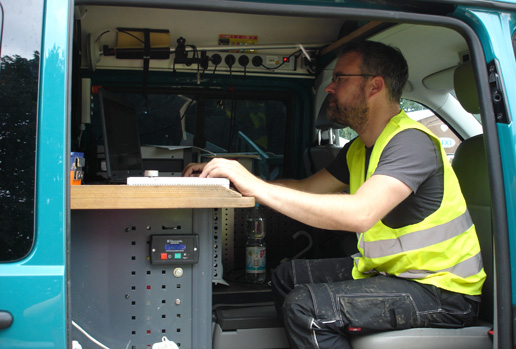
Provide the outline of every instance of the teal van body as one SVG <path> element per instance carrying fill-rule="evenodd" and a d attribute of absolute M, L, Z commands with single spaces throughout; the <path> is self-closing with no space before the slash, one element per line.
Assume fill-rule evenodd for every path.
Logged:
<path fill-rule="evenodd" d="M 3 7 L 0 80 L 7 67 L 21 57 L 16 51 L 5 51 L 9 44 L 7 33 L 18 29 L 10 19 L 12 12 L 23 12 L 25 6 L 40 9 L 41 24 L 27 36 L 39 37 L 39 73 L 37 79 L 37 113 L 33 167 L 27 170 L 33 178 L 33 197 L 29 201 L 31 207 L 24 213 L 33 231 L 23 234 L 24 246 L 18 253 L 11 254 L 17 243 L 13 237 L 17 232 L 0 228 L 0 245 L 8 246 L 0 255 L 0 348 L 72 348 L 76 339 L 84 348 L 97 347 L 76 330 L 82 319 L 92 336 L 112 347 L 147 348 L 163 339 L 165 329 L 158 335 L 148 330 L 148 343 L 140 346 L 140 337 L 132 337 L 128 329 L 126 342 L 111 341 L 104 333 L 93 335 L 95 319 L 104 317 L 116 323 L 115 313 L 102 312 L 77 319 L 77 309 L 88 312 L 88 305 L 74 303 L 78 286 L 91 289 L 92 299 L 107 298 L 107 304 L 114 301 L 113 290 L 95 291 L 96 284 L 82 285 L 80 262 L 73 256 L 88 255 L 89 251 L 76 253 L 82 246 L 74 243 L 74 213 L 71 207 L 70 152 L 89 150 L 101 145 L 98 87 L 107 88 L 131 98 L 141 93 L 141 84 L 148 86 L 149 94 L 172 95 L 175 104 L 182 95 L 197 102 L 173 107 L 184 108 L 185 128 L 189 128 L 191 105 L 220 103 L 212 108 L 222 120 L 231 113 L 237 114 L 237 104 L 251 108 L 246 113 L 252 119 L 252 108 L 263 108 L 264 112 L 280 114 L 285 125 L 273 127 L 268 115 L 267 141 L 257 136 L 247 143 L 245 136 L 231 135 L 240 140 L 239 146 L 227 145 L 231 156 L 252 156 L 256 173 L 266 179 L 285 177 L 303 178 L 309 171 L 306 167 L 306 150 L 318 141 L 317 122 L 324 82 L 328 82 L 339 41 L 349 35 L 351 39 L 372 37 L 382 41 L 382 33 L 395 25 L 439 27 L 459 33 L 467 45 L 475 73 L 481 123 L 476 126 L 484 136 L 489 172 L 494 250 L 494 302 L 489 305 L 492 316 L 485 326 L 494 328 L 491 338 L 487 331 L 484 338 L 495 348 L 516 348 L 516 333 L 513 325 L 516 315 L 516 131 L 513 120 L 516 110 L 516 1 L 411 1 L 400 4 L 396 1 L 255 1 L 89 0 L 0 0 Z M 212 76 L 200 79 L 207 92 L 199 92 L 199 71 L 181 64 L 155 63 L 143 78 L 141 65 L 107 52 L 114 47 L 113 27 L 156 28 L 164 23 L 160 17 L 154 22 L 144 15 L 141 24 L 136 20 L 135 13 L 154 15 L 159 11 L 183 11 L 186 16 L 198 13 L 214 13 L 213 24 L 230 31 L 233 25 L 242 28 L 237 16 L 249 15 L 294 18 L 300 22 L 314 18 L 337 23 L 339 18 L 354 19 L 353 29 L 343 26 L 331 36 L 321 32 L 317 46 L 299 49 L 295 62 L 300 68 L 296 70 L 274 70 L 261 68 L 214 70 Z M 310 256 L 326 255 L 341 244 L 332 234 L 325 240 L 316 238 L 312 231 L 269 213 L 280 231 L 287 225 L 310 236 Z M 85 23 L 88 15 L 97 15 L 99 23 L 108 19 L 100 15 L 104 6 L 118 22 L 108 29 L 112 33 L 90 32 L 95 39 L 78 48 L 77 41 L 97 20 Z M 224 348 L 215 337 L 197 339 L 195 329 L 185 330 L 191 336 L 181 348 L 200 343 L 199 348 Z M 171 33 L 171 58 L 177 51 L 176 36 L 184 35 L 189 45 L 198 45 L 186 36 L 200 23 L 193 22 Z M 290 250 L 284 255 L 274 249 L 275 239 L 267 248 L 271 254 L 268 268 L 297 253 Z M 459 139 L 464 140 L 476 134 L 444 116 L 446 127 L 455 128 Z M 1 131 L 10 127 L 0 120 L 0 154 L 7 159 L 3 145 L 16 141 Z M 0 181 L 0 211 L 12 204 L 12 199 Z M 17 176 L 0 157 L 1 181 Z M 289 47 L 277 55 L 288 62 L 298 43 L 283 42 Z M 322 137 L 339 139 L 344 137 L 340 130 L 323 129 Z M 228 263 L 236 270 L 243 261 L 236 257 L 229 262 L 225 260 L 225 277 L 230 278 Z M 360 32 L 367 21 L 393 22 Z M 273 150 L 273 137 L 285 141 L 280 151 Z M 265 129 L 257 115 L 251 129 Z M 421 83 L 405 96 L 408 100 L 421 90 Z M 260 290 L 253 302 L 261 303 L 267 292 Z M 93 90 L 82 102 L 78 91 Z M 216 134 L 234 126 L 220 123 Z M 226 15 L 226 26 L 222 26 L 215 15 Z M 275 35 L 288 37 L 287 32 L 278 27 Z M 241 238 L 234 241 L 235 251 L 244 244 Z M 86 46 L 100 52 L 98 58 L 86 50 Z M 427 348 L 418 341 L 416 335 L 413 348 Z M 84 115 L 80 107 L 91 103 L 90 108 Z M 179 332 L 166 331 L 170 341 Z M 214 299 L 206 304 L 217 304 L 218 293 L 214 291 Z M 107 279 L 112 271 L 98 271 Z M 223 145 L 215 144 L 210 152 L 216 152 Z M 303 250 L 300 246 L 289 242 L 294 250 Z M 463 342 L 457 340 L 457 348 L 465 348 Z M 191 35 L 201 40 L 206 33 Z M 254 24 L 250 27 L 257 32 L 261 26 Z M 439 115 L 438 107 L 428 107 Z M 202 310 L 211 316 L 212 308 Z M 105 47 L 94 44 L 105 40 Z M 10 220 L 7 214 L 0 222 Z M 133 22 L 122 19 L 129 15 Z M 82 186 L 89 184 L 85 176 Z M 116 282 L 124 283 L 123 275 Z M 235 233 L 241 228 L 235 224 Z"/>
<path fill-rule="evenodd" d="M 68 149 L 67 126 L 70 60 L 69 56 L 70 24 L 69 20 L 73 5 L 67 1 L 35 1 L 33 5 L 42 7 L 41 50 L 41 62 L 40 66 L 37 140 L 34 203 L 35 208 L 34 227 L 34 241 L 29 253 L 20 260 L 0 265 L 2 310 L 8 311 L 13 319 L 13 325 L 3 330 L 0 346 L 5 348 L 26 347 L 43 348 L 48 347 L 63 348 L 67 347 L 67 278 L 66 274 L 67 232 L 67 213 L 68 202 L 66 170 Z M 4 6 L 4 19 L 12 8 Z"/>

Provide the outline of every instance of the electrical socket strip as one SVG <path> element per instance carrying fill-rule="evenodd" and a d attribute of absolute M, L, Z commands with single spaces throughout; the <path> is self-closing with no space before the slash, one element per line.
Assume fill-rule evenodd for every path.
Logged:
<path fill-rule="evenodd" d="M 296 56 L 289 57 L 288 55 L 275 55 L 271 54 L 267 55 L 263 55 L 248 53 L 215 52 L 209 52 L 210 57 L 216 54 L 220 56 L 222 60 L 217 69 L 221 68 L 230 69 L 226 61 L 226 57 L 232 55 L 235 59 L 234 63 L 231 68 L 233 71 L 243 71 L 244 67 L 238 62 L 242 59 L 249 62 L 248 63 L 245 70 L 250 71 L 278 70 L 285 71 L 296 71 Z M 210 62 L 209 69 L 213 69 L 214 65 Z M 283 59 L 287 59 L 289 60 L 282 65 Z M 247 59 L 240 57 L 247 57 Z"/>

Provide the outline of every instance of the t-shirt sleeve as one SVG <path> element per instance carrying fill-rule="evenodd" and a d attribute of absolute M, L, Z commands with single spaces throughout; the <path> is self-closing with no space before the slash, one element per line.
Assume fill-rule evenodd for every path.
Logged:
<path fill-rule="evenodd" d="M 415 194 L 420 185 L 442 166 L 442 159 L 438 149 L 428 134 L 416 129 L 409 129 L 401 132 L 394 136 L 389 142 L 383 151 L 376 169 L 373 175 L 385 175 L 393 177 L 403 182 L 411 188 Z"/>
<path fill-rule="evenodd" d="M 350 175 L 346 157 L 348 151 L 353 140 L 344 145 L 343 149 L 339 152 L 334 160 L 328 165 L 327 164 L 326 170 L 338 180 L 345 184 L 349 184 L 350 180 Z"/>

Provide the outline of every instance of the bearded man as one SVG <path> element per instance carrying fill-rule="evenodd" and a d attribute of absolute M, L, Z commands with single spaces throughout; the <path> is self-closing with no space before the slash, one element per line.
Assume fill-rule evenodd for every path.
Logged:
<path fill-rule="evenodd" d="M 399 107 L 401 95 L 408 78 L 408 66 L 400 51 L 381 43 L 363 41 L 343 46 L 334 69 L 332 81 L 325 89 L 329 96 L 329 113 L 331 119 L 354 129 L 359 136 L 346 145 L 330 165 L 306 179 L 266 182 L 252 175 L 236 161 L 215 159 L 206 164 L 190 164 L 185 168 L 184 176 L 199 171 L 201 177 L 228 177 L 243 195 L 255 197 L 258 202 L 306 224 L 319 228 L 357 233 L 359 254 L 336 259 L 296 260 L 280 265 L 273 274 L 272 285 L 291 346 L 295 348 L 350 348 L 349 336 L 361 333 L 419 327 L 458 327 L 472 325 L 476 319 L 482 286 L 485 279 L 477 236 L 457 180 L 438 138 L 422 125 L 410 119 Z"/>

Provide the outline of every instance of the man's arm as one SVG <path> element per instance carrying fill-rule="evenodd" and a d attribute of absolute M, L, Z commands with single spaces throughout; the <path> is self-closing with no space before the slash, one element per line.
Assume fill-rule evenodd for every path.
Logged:
<path fill-rule="evenodd" d="M 349 187 L 338 180 L 325 169 L 324 168 L 311 176 L 301 180 L 287 179 L 275 180 L 268 183 L 270 183 L 286 187 L 293 189 L 307 192 L 323 194 L 330 193 L 337 193 L 345 190 Z M 208 163 L 189 163 L 183 171 L 183 176 L 187 177 L 191 176 L 200 175 Z"/>
<path fill-rule="evenodd" d="M 299 180 L 287 179 L 276 180 L 269 183 L 278 185 L 301 191 L 317 194 L 340 193 L 347 189 L 349 186 L 343 183 L 338 180 L 325 169 L 321 169 L 321 170 L 310 176 L 304 179 Z"/>
<path fill-rule="evenodd" d="M 307 179 L 311 192 L 299 190 L 297 186 L 304 181 L 287 181 L 277 184 L 268 183 L 256 177 L 237 162 L 224 159 L 214 159 L 203 167 L 200 177 L 227 177 L 244 196 L 253 196 L 261 203 L 296 220 L 312 226 L 324 229 L 364 232 L 385 216 L 391 210 L 411 194 L 412 190 L 404 183 L 392 177 L 381 175 L 374 175 L 364 183 L 354 195 L 349 195 L 335 192 L 344 186 L 335 184 L 336 179 L 330 180 L 331 175 L 325 170 Z M 325 188 L 334 194 L 320 194 L 321 188 Z M 323 179 L 329 179 L 329 184 L 319 183 Z"/>

